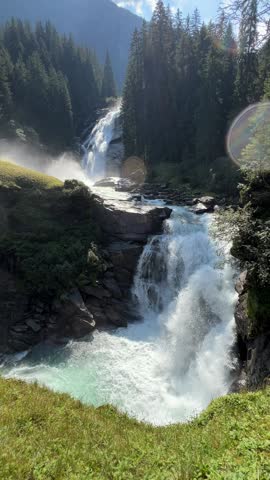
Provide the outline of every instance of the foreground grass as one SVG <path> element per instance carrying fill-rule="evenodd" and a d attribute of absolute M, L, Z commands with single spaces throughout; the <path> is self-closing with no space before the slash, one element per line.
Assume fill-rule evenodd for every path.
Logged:
<path fill-rule="evenodd" d="M 34 188 L 47 189 L 62 186 L 63 184 L 61 181 L 53 177 L 16 165 L 4 160 L 0 159 L 0 186 L 8 187 L 27 188 Z"/>
<path fill-rule="evenodd" d="M 132 480 L 167 480 L 203 479 L 222 480 L 270 480 L 270 419 L 269 415 L 270 389 L 255 393 L 231 395 L 217 400 L 197 419 L 191 423 L 163 428 L 157 428 L 139 423 L 119 413 L 112 407 L 91 408 L 71 399 L 67 395 L 57 394 L 37 386 L 0 378 L 0 480 Z"/>

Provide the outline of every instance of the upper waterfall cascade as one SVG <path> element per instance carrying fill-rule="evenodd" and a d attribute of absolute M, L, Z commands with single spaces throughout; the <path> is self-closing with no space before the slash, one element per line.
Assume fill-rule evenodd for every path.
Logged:
<path fill-rule="evenodd" d="M 107 111 L 105 115 L 101 117 L 88 137 L 83 146 L 84 152 L 82 163 L 82 167 L 88 176 L 92 181 L 96 181 L 108 176 L 119 176 L 121 163 L 123 156 L 123 146 L 121 140 L 122 131 L 119 119 L 121 111 L 121 101 L 119 100 L 114 106 Z"/>

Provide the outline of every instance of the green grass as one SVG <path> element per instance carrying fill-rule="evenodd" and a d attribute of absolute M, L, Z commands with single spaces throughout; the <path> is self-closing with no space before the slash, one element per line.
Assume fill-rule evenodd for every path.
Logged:
<path fill-rule="evenodd" d="M 0 256 L 4 264 L 12 260 L 16 265 L 17 284 L 27 293 L 34 296 L 40 296 L 44 300 L 49 301 L 76 286 L 94 281 L 101 265 L 99 258 L 94 254 L 100 241 L 101 233 L 93 211 L 93 200 L 89 189 L 78 181 L 67 181 L 63 183 L 54 178 L 39 173 L 4 161 L 0 161 Z"/>
<path fill-rule="evenodd" d="M 61 181 L 53 177 L 16 165 L 2 159 L 0 159 L 0 187 L 8 187 L 27 188 L 48 189 L 61 186 L 64 184 Z"/>
<path fill-rule="evenodd" d="M 34 385 L 30 385 L 16 381 L 0 379 L 0 480 L 176 480 L 197 480 L 201 479 L 222 480 L 270 480 L 270 390 L 266 389 L 255 393 L 234 394 L 214 401 L 202 415 L 191 423 L 159 428 L 139 423 L 119 413 L 111 406 L 96 408 L 85 406 L 65 395 L 57 394 Z"/>

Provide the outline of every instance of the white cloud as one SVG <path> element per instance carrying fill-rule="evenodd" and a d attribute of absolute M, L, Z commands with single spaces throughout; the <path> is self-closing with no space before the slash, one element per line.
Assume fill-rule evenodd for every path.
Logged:
<path fill-rule="evenodd" d="M 121 7 L 127 8 L 132 10 L 137 14 L 142 16 L 143 15 L 147 15 L 152 13 L 156 5 L 157 1 L 158 0 L 114 0 L 117 5 Z M 176 10 L 181 2 L 178 0 L 168 0 L 167 4 L 168 3 L 169 3 L 172 9 L 172 11 L 176 11 Z"/>
<path fill-rule="evenodd" d="M 215 18 L 219 4 L 220 4 L 220 0 L 164 0 L 164 5 L 169 4 L 173 13 L 175 13 L 178 8 L 182 11 L 184 15 L 191 14 L 197 6 L 199 8 L 201 15 L 204 20 L 208 18 Z M 156 0 L 113 0 L 116 4 L 122 7 L 126 8 L 139 15 L 149 20 L 156 5 Z M 223 2 L 227 2 L 232 0 L 223 0 Z"/>

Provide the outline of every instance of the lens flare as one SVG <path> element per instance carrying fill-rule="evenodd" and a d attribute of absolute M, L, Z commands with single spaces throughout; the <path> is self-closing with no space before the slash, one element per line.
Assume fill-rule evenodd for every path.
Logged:
<path fill-rule="evenodd" d="M 222 51 L 232 55 L 236 55 L 238 50 L 236 41 L 232 38 L 231 37 L 228 41 L 224 38 L 220 38 L 216 36 L 213 36 L 213 40 L 215 47 Z"/>
<path fill-rule="evenodd" d="M 127 159 L 124 162 L 122 166 L 121 173 L 123 178 L 127 178 L 132 181 L 138 184 L 140 184 L 144 183 L 147 175 L 147 169 L 144 160 L 141 158 L 136 156 L 132 156 Z"/>
<path fill-rule="evenodd" d="M 270 102 L 263 102 L 254 104 L 245 109 L 234 121 L 229 131 L 227 138 L 227 151 L 231 159 L 240 167 L 246 169 L 250 169 L 264 171 L 270 171 Z"/>

